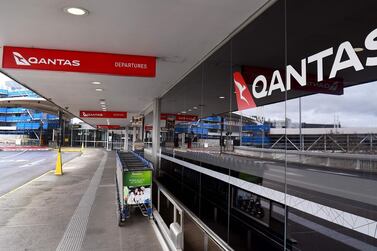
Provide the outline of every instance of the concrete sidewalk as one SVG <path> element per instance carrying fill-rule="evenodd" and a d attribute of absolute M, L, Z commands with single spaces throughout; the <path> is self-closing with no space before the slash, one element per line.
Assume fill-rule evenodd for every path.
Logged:
<path fill-rule="evenodd" d="M 135 213 L 125 227 L 119 228 L 117 222 L 115 180 L 115 153 L 96 149 L 86 149 L 83 155 L 71 161 L 63 166 L 64 175 L 59 177 L 50 172 L 36 179 L 12 192 L 0 197 L 0 250 L 112 250 L 162 250 L 154 229 L 153 222 Z"/>

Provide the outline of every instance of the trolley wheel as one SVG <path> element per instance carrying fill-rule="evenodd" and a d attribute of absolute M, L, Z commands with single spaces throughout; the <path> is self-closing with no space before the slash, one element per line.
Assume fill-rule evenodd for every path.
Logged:
<path fill-rule="evenodd" d="M 122 221 L 120 218 L 118 221 L 118 226 L 121 227 L 125 226 L 126 221 Z"/>
<path fill-rule="evenodd" d="M 124 219 L 123 221 L 121 215 L 122 214 L 118 213 L 118 218 L 117 216 L 118 220 L 118 226 L 121 227 L 125 226 L 126 220 Z"/>

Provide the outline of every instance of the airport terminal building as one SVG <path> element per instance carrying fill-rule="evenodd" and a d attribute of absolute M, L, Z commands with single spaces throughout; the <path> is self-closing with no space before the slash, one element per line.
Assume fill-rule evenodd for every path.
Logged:
<path fill-rule="evenodd" d="M 376 119 L 369 118 L 370 112 L 375 113 L 375 103 L 377 55 L 377 29 L 370 10 L 377 6 L 371 1 L 363 2 L 358 5 L 353 1 L 328 1 L 324 3 L 313 1 L 276 1 L 224 42 L 158 100 L 161 113 L 199 116 L 201 123 L 190 123 L 185 131 L 180 130 L 182 123 L 174 128 L 163 127 L 162 147 L 158 155 L 160 162 L 156 180 L 196 215 L 231 247 L 237 250 L 372 250 L 376 248 L 376 199 L 375 195 L 376 141 Z M 173 222 L 173 214 L 162 195 L 157 201 L 164 221 Z M 184 242 L 195 247 L 191 250 L 202 250 L 200 240 L 206 237 L 198 229 Z M 217 121 L 217 135 L 213 130 L 213 121 Z M 276 121 L 284 121 L 281 126 L 276 125 Z M 231 119 L 233 127 L 228 125 Z"/>
<path fill-rule="evenodd" d="M 153 217 L 170 250 L 293 250 L 377 250 L 377 25 L 376 18 L 377 2 L 372 0 L 359 1 L 349 0 L 339 1 L 259 0 L 252 3 L 218 1 L 168 4 L 161 0 L 152 9 L 144 3 L 130 4 L 130 16 L 121 13 L 126 6 L 116 1 L 118 9 L 112 18 L 105 10 L 107 26 L 98 21 L 95 32 L 89 21 L 97 22 L 102 10 L 86 12 L 80 24 L 76 19 L 63 27 L 85 27 L 89 29 L 76 30 L 77 42 L 66 38 L 67 44 L 78 48 L 53 47 L 62 42 L 40 43 L 41 50 L 31 42 L 4 44 L 1 72 L 28 87 L 57 106 L 66 119 L 77 117 L 94 128 L 71 130 L 71 145 L 99 149 L 117 165 L 142 160 L 145 166 L 153 166 L 153 177 L 146 187 L 151 194 Z M 123 17 L 137 19 L 138 10 L 144 19 L 154 15 L 164 24 L 157 29 L 157 21 L 119 26 Z M 120 191 L 137 197 L 142 190 L 132 188 Z M 120 187 L 117 179 L 115 184 L 101 183 L 103 187 Z M 112 181 L 115 171 L 105 178 Z M 135 47 L 122 50 L 127 45 Z M 132 37 L 141 38 L 135 42 Z"/>

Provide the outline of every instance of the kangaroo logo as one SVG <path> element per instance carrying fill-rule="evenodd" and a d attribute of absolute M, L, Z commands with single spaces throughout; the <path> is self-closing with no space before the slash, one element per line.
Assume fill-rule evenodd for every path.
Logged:
<path fill-rule="evenodd" d="M 29 66 L 31 65 L 21 54 L 17 52 L 13 52 L 13 54 L 15 61 L 17 65 Z"/>
<path fill-rule="evenodd" d="M 234 72 L 233 74 L 234 80 L 234 84 L 236 92 L 238 109 L 240 111 L 242 110 L 251 108 L 256 107 L 256 105 L 252 96 L 247 86 L 243 77 L 240 72 Z"/>
<path fill-rule="evenodd" d="M 249 103 L 245 97 L 243 96 L 243 92 L 247 87 L 244 85 L 243 85 L 240 83 L 235 79 L 234 78 L 235 85 L 238 89 L 240 94 L 238 95 L 240 95 L 240 99 L 245 101 L 248 105 Z"/>

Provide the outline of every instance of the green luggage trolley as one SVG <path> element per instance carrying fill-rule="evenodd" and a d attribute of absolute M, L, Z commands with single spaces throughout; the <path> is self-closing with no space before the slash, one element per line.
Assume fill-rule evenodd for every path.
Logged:
<path fill-rule="evenodd" d="M 134 152 L 117 152 L 117 162 L 116 179 L 119 214 L 118 220 L 119 222 L 119 226 L 123 226 L 126 221 L 130 216 L 130 210 L 133 206 L 139 208 L 142 214 L 147 217 L 152 218 L 152 187 L 153 167 L 151 163 L 143 158 L 142 156 Z"/>

